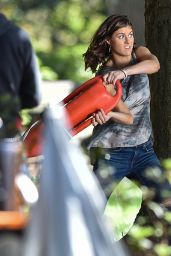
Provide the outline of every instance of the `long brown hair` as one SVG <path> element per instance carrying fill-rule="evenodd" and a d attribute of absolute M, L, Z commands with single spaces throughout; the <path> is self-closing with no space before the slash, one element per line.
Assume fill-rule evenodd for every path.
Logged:
<path fill-rule="evenodd" d="M 126 15 L 117 15 L 115 14 L 110 16 L 106 19 L 104 21 L 99 27 L 92 38 L 89 46 L 87 50 L 83 55 L 84 60 L 85 64 L 85 69 L 86 71 L 89 67 L 94 74 L 96 72 L 99 65 L 103 65 L 106 61 L 110 55 L 110 47 L 107 42 L 106 40 L 110 38 L 114 32 L 123 27 L 130 26 L 132 27 L 132 24 Z"/>

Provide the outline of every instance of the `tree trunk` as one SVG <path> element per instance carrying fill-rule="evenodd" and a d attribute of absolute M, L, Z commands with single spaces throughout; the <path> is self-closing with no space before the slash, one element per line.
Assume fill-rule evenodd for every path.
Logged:
<path fill-rule="evenodd" d="M 155 143 L 154 142 L 155 147 L 158 157 L 162 159 L 167 158 L 171 156 L 171 0 L 145 0 L 145 34 L 146 44 L 149 49 L 157 56 L 160 62 L 161 67 L 158 73 L 150 76 L 150 82 L 152 99 L 151 104 L 151 114 L 153 126 L 154 137 Z"/>

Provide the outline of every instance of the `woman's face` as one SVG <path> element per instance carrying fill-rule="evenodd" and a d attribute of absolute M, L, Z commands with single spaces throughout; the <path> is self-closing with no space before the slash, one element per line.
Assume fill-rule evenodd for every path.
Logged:
<path fill-rule="evenodd" d="M 131 26 L 127 26 L 122 28 L 121 28 L 114 32 L 111 37 L 108 41 L 111 47 L 112 53 L 117 54 L 121 56 L 129 56 L 131 55 L 134 43 L 134 38 L 133 31 Z"/>

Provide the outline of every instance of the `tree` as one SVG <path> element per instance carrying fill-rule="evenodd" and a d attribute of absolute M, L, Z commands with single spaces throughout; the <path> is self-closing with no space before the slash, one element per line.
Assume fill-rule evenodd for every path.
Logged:
<path fill-rule="evenodd" d="M 151 106 L 152 118 L 154 133 L 155 143 L 155 147 L 159 157 L 162 159 L 171 156 L 171 11 L 170 7 L 171 1 L 169 0 L 145 0 L 145 35 L 147 47 L 158 57 L 161 65 L 160 71 L 156 74 L 151 76 L 150 80 L 151 84 L 152 103 Z"/>

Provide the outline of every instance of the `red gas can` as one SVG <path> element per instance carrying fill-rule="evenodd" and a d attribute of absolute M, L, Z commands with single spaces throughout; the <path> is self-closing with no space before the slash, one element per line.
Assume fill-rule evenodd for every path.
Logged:
<path fill-rule="evenodd" d="M 76 89 L 64 99 L 61 103 L 63 104 L 67 114 L 68 120 L 68 129 L 72 136 L 77 134 L 84 129 L 90 125 L 92 121 L 92 117 L 93 113 L 94 113 L 100 109 L 102 109 L 107 113 L 113 109 L 116 106 L 122 95 L 122 86 L 119 80 L 116 81 L 116 93 L 113 97 L 107 90 L 103 83 L 103 80 L 101 76 L 96 76 L 86 82 Z M 30 157 L 37 156 L 42 154 L 43 140 L 43 134 L 44 126 L 43 122 L 39 120 L 30 127 L 28 131 L 25 132 L 24 141 L 26 146 L 27 156 Z"/>
<path fill-rule="evenodd" d="M 96 76 L 83 84 L 75 90 L 63 100 L 64 106 L 68 115 L 69 123 L 69 128 L 72 135 L 75 135 L 87 127 L 91 124 L 92 114 L 102 108 L 107 114 L 110 111 L 116 106 L 122 95 L 122 88 L 121 84 L 119 80 L 117 80 L 116 85 L 116 94 L 113 96 L 109 93 L 105 86 L 104 86 L 102 77 Z"/>

